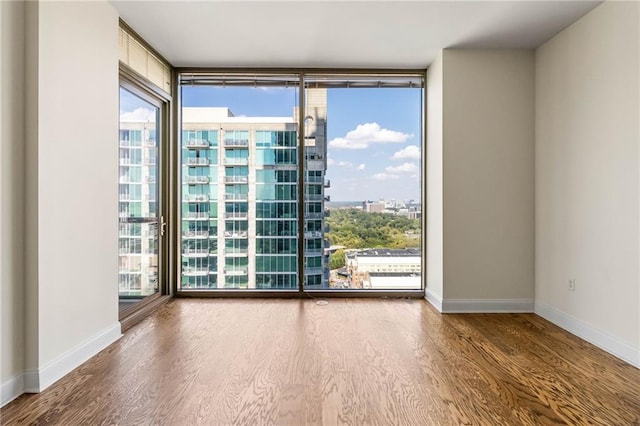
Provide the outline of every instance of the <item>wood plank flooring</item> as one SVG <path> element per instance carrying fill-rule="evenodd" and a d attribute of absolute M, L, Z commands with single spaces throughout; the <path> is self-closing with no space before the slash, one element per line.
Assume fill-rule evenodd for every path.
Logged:
<path fill-rule="evenodd" d="M 532 314 L 487 314 L 441 315 L 423 300 L 330 299 L 325 307 L 312 300 L 268 300 L 180 299 L 174 300 L 128 331 L 124 337 L 39 395 L 23 395 L 1 410 L 2 425 L 228 425 L 306 424 L 439 425 L 532 425 L 563 424 L 640 425 L 640 371 Z"/>

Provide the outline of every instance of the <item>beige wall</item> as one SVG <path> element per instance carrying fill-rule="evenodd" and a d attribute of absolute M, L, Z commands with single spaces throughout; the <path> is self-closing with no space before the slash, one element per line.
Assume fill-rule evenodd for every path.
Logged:
<path fill-rule="evenodd" d="M 534 58 L 532 50 L 443 50 L 443 226 L 443 246 L 444 300 L 496 300 L 499 304 L 488 310 L 532 310 L 534 291 Z"/>
<path fill-rule="evenodd" d="M 621 357 L 640 365 L 640 275 L 639 190 L 640 96 L 639 39 L 640 5 L 636 2 L 607 2 L 598 7 L 538 49 L 536 57 L 536 311 L 592 341 L 596 341 Z M 576 291 L 568 291 L 568 279 L 576 279 Z"/>
<path fill-rule="evenodd" d="M 23 144 L 24 136 L 24 4 L 20 2 L 0 2 L 0 178 L 0 286 L 1 340 L 0 344 L 2 396 L 2 403 L 16 395 L 12 389 L 21 387 L 21 377 L 24 367 L 24 320 L 23 243 L 24 187 L 23 170 L 24 152 Z"/>
<path fill-rule="evenodd" d="M 427 130 L 426 159 L 427 186 L 426 209 L 426 275 L 427 279 L 426 286 L 427 298 L 431 298 L 436 305 L 441 304 L 443 293 L 443 177 L 443 118 L 442 114 L 443 110 L 442 104 L 443 98 L 443 61 L 442 54 L 439 54 L 429 68 L 427 75 L 427 121 L 426 126 Z"/>
<path fill-rule="evenodd" d="M 29 392 L 43 389 L 120 336 L 117 296 L 118 136 L 118 16 L 109 2 L 93 2 L 52 2 L 28 3 L 26 7 L 25 45 L 25 227 L 25 387 Z"/>

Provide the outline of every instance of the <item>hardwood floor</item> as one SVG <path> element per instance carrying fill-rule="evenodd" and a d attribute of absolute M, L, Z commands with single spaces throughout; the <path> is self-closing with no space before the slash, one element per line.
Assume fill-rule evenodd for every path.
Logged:
<path fill-rule="evenodd" d="M 320 306 L 312 300 L 267 300 L 181 299 L 172 301 L 129 330 L 123 338 L 39 395 L 24 395 L 2 409 L 2 425 L 131 425 L 330 424 L 430 425 L 466 424 L 489 425 L 565 424 L 640 425 L 640 371 L 532 314 L 487 314 L 441 315 L 423 300 L 330 299 L 328 306 Z"/>

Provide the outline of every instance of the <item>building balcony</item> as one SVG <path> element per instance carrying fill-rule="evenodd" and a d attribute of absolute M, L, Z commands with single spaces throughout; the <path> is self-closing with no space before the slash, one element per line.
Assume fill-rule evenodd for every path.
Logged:
<path fill-rule="evenodd" d="M 142 163 L 141 159 L 133 160 L 135 159 L 128 158 L 124 157 L 126 158 L 120 158 L 119 163 L 122 166 L 140 166 L 143 164 Z"/>
<path fill-rule="evenodd" d="M 225 214 L 225 219 L 234 219 L 245 220 L 249 217 L 247 212 L 228 212 L 226 213 Z"/>
<path fill-rule="evenodd" d="M 120 176 L 119 179 L 119 183 L 128 184 L 138 184 L 142 183 L 138 180 L 138 182 L 129 176 Z"/>
<path fill-rule="evenodd" d="M 138 149 L 141 145 L 141 143 L 139 142 L 134 142 L 130 140 L 120 140 L 119 146 L 122 147 L 138 147 Z"/>
<path fill-rule="evenodd" d="M 324 211 L 324 215 L 325 217 L 329 217 L 330 215 L 330 211 L 329 209 L 325 209 Z"/>
<path fill-rule="evenodd" d="M 230 201 L 247 201 L 248 199 L 248 194 L 225 194 L 225 200 Z"/>
<path fill-rule="evenodd" d="M 325 202 L 330 202 L 330 196 L 325 196 L 324 199 Z"/>
<path fill-rule="evenodd" d="M 224 142 L 224 146 L 227 147 L 231 148 L 236 147 L 248 147 L 249 143 L 249 141 L 245 139 L 225 139 Z"/>
<path fill-rule="evenodd" d="M 331 186 L 330 180 L 327 179 L 324 183 L 324 187 L 326 188 L 330 188 Z"/>
<path fill-rule="evenodd" d="M 211 179 L 207 176 L 185 176 L 184 181 L 186 183 L 190 185 L 203 184 L 208 184 L 210 180 Z"/>
<path fill-rule="evenodd" d="M 323 198 L 322 194 L 305 194 L 305 199 L 309 201 L 321 201 Z"/>
<path fill-rule="evenodd" d="M 182 218 L 183 220 L 196 221 L 204 221 L 209 220 L 209 213 L 207 212 L 192 212 L 185 214 Z"/>
<path fill-rule="evenodd" d="M 188 149 L 206 149 L 210 147 L 210 145 L 209 141 L 200 139 L 192 139 L 187 141 L 186 142 L 184 146 L 184 147 Z"/>
<path fill-rule="evenodd" d="M 208 249 L 184 249 L 182 253 L 183 257 L 192 258 L 203 258 L 208 257 L 210 253 Z"/>
<path fill-rule="evenodd" d="M 244 276 L 248 274 L 248 269 L 246 268 L 224 268 L 224 274 L 228 276 Z"/>
<path fill-rule="evenodd" d="M 129 194 L 120 194 L 119 197 L 119 201 L 135 202 L 139 202 L 142 201 L 142 197 L 140 196 L 133 196 Z"/>
<path fill-rule="evenodd" d="M 305 177 L 305 182 L 308 183 L 321 183 L 323 182 L 323 178 L 320 176 L 309 176 Z"/>
<path fill-rule="evenodd" d="M 248 182 L 248 176 L 225 176 L 225 183 L 230 184 L 247 184 Z"/>
<path fill-rule="evenodd" d="M 225 158 L 223 163 L 227 166 L 244 166 L 248 165 L 248 158 Z"/>
<path fill-rule="evenodd" d="M 207 202 L 211 199 L 208 195 L 200 194 L 198 195 L 187 195 L 185 201 L 193 203 L 194 202 Z"/>
<path fill-rule="evenodd" d="M 307 160 L 306 164 L 306 169 L 312 171 L 316 171 L 325 170 L 325 164 L 323 160 Z"/>
<path fill-rule="evenodd" d="M 330 229 L 330 225 L 326 224 L 325 225 L 323 229 L 324 233 L 329 233 L 331 228 Z"/>
<path fill-rule="evenodd" d="M 323 248 L 317 249 L 313 248 L 315 249 L 309 249 L 305 250 L 305 256 L 310 257 L 315 257 L 322 256 L 323 254 Z"/>
<path fill-rule="evenodd" d="M 320 231 L 308 231 L 304 233 L 304 236 L 306 239 L 321 238 L 323 237 L 323 233 Z"/>
<path fill-rule="evenodd" d="M 307 275 L 322 275 L 323 273 L 323 268 L 321 267 L 305 267 L 304 274 Z"/>
<path fill-rule="evenodd" d="M 143 182 L 148 183 L 155 183 L 156 181 L 156 176 L 152 176 L 148 175 L 143 177 Z"/>
<path fill-rule="evenodd" d="M 182 236 L 186 239 L 205 239 L 209 237 L 209 232 L 207 231 L 185 231 Z"/>
<path fill-rule="evenodd" d="M 248 237 L 248 232 L 246 231 L 225 231 L 224 233 L 224 237 L 227 238 L 243 238 L 243 239 Z"/>
<path fill-rule="evenodd" d="M 210 160 L 207 158 L 186 158 L 184 162 L 185 165 L 190 166 L 207 166 L 210 164 Z"/>
<path fill-rule="evenodd" d="M 322 213 L 309 212 L 305 213 L 305 219 L 322 219 L 324 215 L 323 213 Z"/>
<path fill-rule="evenodd" d="M 224 253 L 225 257 L 247 257 L 248 255 L 248 249 L 242 249 L 237 248 L 233 249 L 225 249 Z"/>
<path fill-rule="evenodd" d="M 209 273 L 209 269 L 207 268 L 187 267 L 184 267 L 182 273 L 185 276 L 207 276 Z"/>

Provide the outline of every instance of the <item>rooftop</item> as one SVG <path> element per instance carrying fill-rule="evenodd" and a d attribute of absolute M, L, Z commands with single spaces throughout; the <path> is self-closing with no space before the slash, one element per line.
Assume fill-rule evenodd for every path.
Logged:
<path fill-rule="evenodd" d="M 359 257 L 413 257 L 421 255 L 421 249 L 414 248 L 400 249 L 394 249 L 378 248 L 376 249 L 369 249 L 356 252 L 355 255 Z"/>
<path fill-rule="evenodd" d="M 186 107 L 182 109 L 182 120 L 186 123 L 264 123 L 268 124 L 273 123 L 296 123 L 293 117 L 275 117 L 235 116 L 229 108 L 225 107 Z"/>

